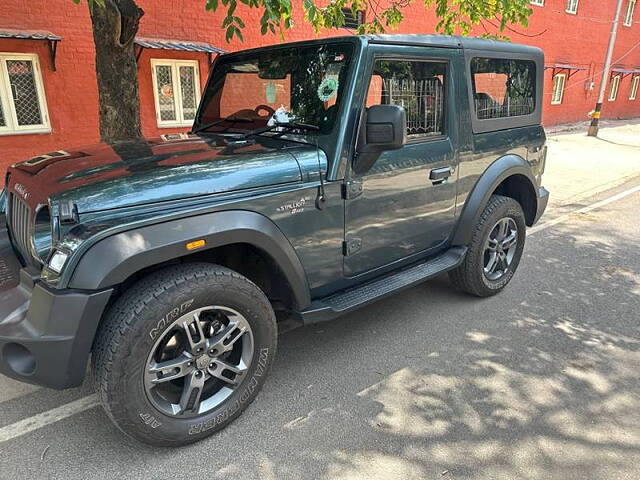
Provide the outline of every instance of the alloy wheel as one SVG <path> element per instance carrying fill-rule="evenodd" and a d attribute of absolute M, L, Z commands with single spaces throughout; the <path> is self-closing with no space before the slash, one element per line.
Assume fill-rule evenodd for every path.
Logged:
<path fill-rule="evenodd" d="M 485 243 L 484 254 L 484 274 L 486 278 L 492 281 L 500 280 L 504 275 L 508 273 L 512 264 L 517 250 L 518 238 L 518 228 L 516 223 L 512 217 L 506 217 L 499 220 L 491 230 Z"/>
<path fill-rule="evenodd" d="M 192 417 L 201 415 L 214 409 L 227 399 L 241 383 L 252 362 L 254 346 L 253 332 L 246 318 L 238 312 L 226 306 L 209 306 L 194 310 L 180 317 L 168 327 L 155 343 L 148 357 L 144 374 L 144 386 L 149 399 L 154 406 L 166 415 L 177 417 Z"/>

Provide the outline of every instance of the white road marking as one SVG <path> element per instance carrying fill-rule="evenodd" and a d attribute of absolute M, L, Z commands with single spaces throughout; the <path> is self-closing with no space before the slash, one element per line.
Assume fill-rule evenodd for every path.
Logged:
<path fill-rule="evenodd" d="M 35 415 L 7 426 L 0 428 L 0 443 L 8 441 L 69 417 L 97 406 L 99 402 L 97 396 L 94 394 L 79 399 L 48 411 Z"/>
<path fill-rule="evenodd" d="M 0 443 L 10 440 L 87 410 L 97 406 L 99 403 L 96 395 L 94 394 L 79 399 L 75 401 L 36 415 L 7 426 L 0 428 Z M 632 194 L 640 191 L 640 185 L 634 187 L 607 198 L 554 219 L 537 225 L 528 230 L 529 235 L 533 234 L 568 220 L 573 215 L 577 213 L 585 213 L 596 209 L 622 199 Z M 369 389 L 373 388 L 381 382 L 379 382 L 358 393 L 359 396 L 365 394 Z"/>
<path fill-rule="evenodd" d="M 536 225 L 527 230 L 527 234 L 531 235 L 563 222 L 571 218 L 574 214 L 586 213 L 624 198 L 632 194 L 640 191 L 640 185 L 637 186 L 602 200 L 556 218 Z"/>

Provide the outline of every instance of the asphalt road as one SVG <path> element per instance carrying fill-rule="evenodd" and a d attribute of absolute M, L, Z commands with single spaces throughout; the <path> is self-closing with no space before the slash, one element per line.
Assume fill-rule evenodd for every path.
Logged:
<path fill-rule="evenodd" d="M 338 320 L 282 334 L 277 362 L 265 389 L 239 420 L 224 431 L 199 444 L 180 449 L 154 449 L 127 439 L 111 424 L 100 407 L 84 408 L 81 412 L 45 426 L 47 415 L 32 417 L 89 396 L 90 387 L 61 392 L 24 386 L 0 379 L 0 431 L 15 437 L 0 443 L 0 479 L 47 478 L 66 479 L 141 478 L 242 479 L 509 479 L 640 479 L 640 250 L 640 191 L 587 212 L 562 215 L 639 185 L 639 177 L 611 191 L 549 212 L 545 221 L 561 217 L 561 223 L 539 228 L 528 239 L 524 257 L 516 277 L 504 293 L 483 301 L 452 291 L 445 275 Z"/>

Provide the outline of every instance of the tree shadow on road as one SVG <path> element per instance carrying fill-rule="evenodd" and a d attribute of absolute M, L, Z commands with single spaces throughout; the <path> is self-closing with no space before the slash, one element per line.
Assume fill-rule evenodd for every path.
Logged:
<path fill-rule="evenodd" d="M 573 228 L 563 227 L 559 233 L 546 232 L 545 249 L 538 248 L 525 259 L 527 275 L 517 281 L 528 286 L 531 293 L 523 299 L 514 298 L 507 292 L 489 300 L 472 300 L 444 290 L 448 285 L 441 280 L 369 309 L 351 323 L 352 339 L 361 330 L 374 329 L 382 334 L 382 340 L 372 343 L 370 351 L 385 353 L 384 343 L 403 341 L 402 318 L 395 317 L 390 329 L 384 316 L 405 302 L 423 303 L 425 322 L 429 322 L 430 297 L 452 304 L 448 335 L 438 328 L 430 339 L 426 328 L 423 356 L 357 393 L 363 410 L 369 410 L 363 421 L 362 441 L 348 434 L 321 450 L 326 478 L 437 478 L 442 475 L 457 479 L 574 478 L 578 479 L 619 478 L 623 472 L 633 476 L 640 457 L 640 400 L 637 375 L 640 370 L 640 338 L 638 334 L 638 313 L 640 309 L 640 275 L 629 267 L 627 253 L 636 250 L 632 240 L 589 222 L 588 238 L 580 232 L 589 218 L 584 215 Z M 321 427 L 322 420 L 335 420 L 336 407 L 323 414 L 317 413 L 294 426 L 307 433 Z M 464 338 L 462 349 L 447 350 L 447 338 Z M 573 263 L 561 254 L 573 250 L 579 252 L 580 266 Z M 403 331 L 405 336 L 413 335 L 414 322 Z M 399 366 L 408 362 L 391 358 L 389 363 Z M 363 420 L 345 413 L 353 422 Z"/>
<path fill-rule="evenodd" d="M 292 331 L 281 337 L 278 357 L 270 379 L 255 403 L 231 427 L 196 445 L 176 450 L 157 450 L 125 439 L 98 408 L 74 417 L 73 435 L 64 435 L 50 451 L 45 473 L 110 478 L 162 471 L 165 478 L 190 474 L 192 478 L 471 479 L 599 479 L 636 478 L 640 455 L 640 342 L 638 316 L 640 309 L 640 279 L 637 252 L 637 239 L 597 220 L 597 214 L 581 214 L 568 224 L 558 225 L 529 240 L 518 275 L 503 294 L 484 300 L 454 292 L 444 276 L 337 320 Z M 85 464 L 65 468 L 60 463 L 71 450 L 85 460 Z M 26 448 L 17 440 L 5 454 L 25 456 Z"/>

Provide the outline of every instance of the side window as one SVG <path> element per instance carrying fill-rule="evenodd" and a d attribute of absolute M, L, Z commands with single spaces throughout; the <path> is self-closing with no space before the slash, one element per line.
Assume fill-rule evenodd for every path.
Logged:
<path fill-rule="evenodd" d="M 476 57 L 471 60 L 472 83 L 475 112 L 478 119 L 492 119 L 528 115 L 534 112 L 535 105 L 536 66 L 534 61 L 509 59 L 483 58 Z"/>
<path fill-rule="evenodd" d="M 407 119 L 407 132 L 409 139 L 413 139 L 441 135 L 444 131 L 444 127 L 446 63 L 440 62 L 389 60 L 378 60 L 375 64 L 369 87 L 366 102 L 367 107 L 379 104 L 399 105 L 405 108 Z"/>

